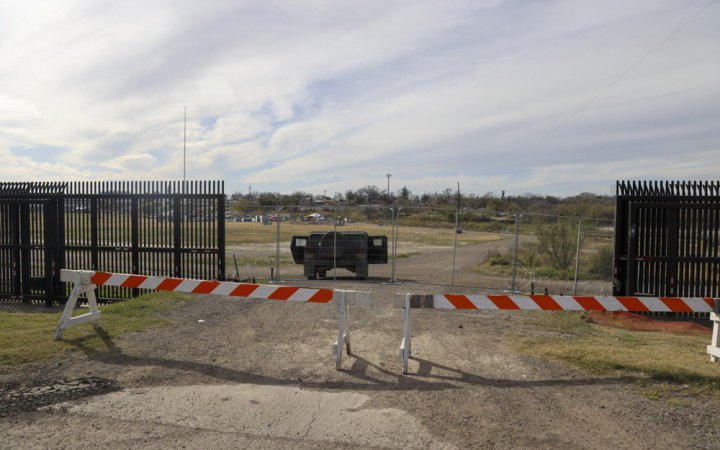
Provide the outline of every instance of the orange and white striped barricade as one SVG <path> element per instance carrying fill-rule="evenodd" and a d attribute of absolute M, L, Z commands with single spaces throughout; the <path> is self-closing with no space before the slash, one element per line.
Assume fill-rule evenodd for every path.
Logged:
<path fill-rule="evenodd" d="M 372 305 L 372 296 L 370 292 L 297 287 L 214 281 L 112 273 L 95 271 L 61 270 L 61 281 L 74 284 L 55 332 L 54 340 L 62 339 L 63 330 L 74 325 L 91 322 L 97 327 L 100 322 L 100 312 L 95 294 L 97 286 L 114 286 L 128 288 L 223 296 L 234 298 L 250 298 L 294 302 L 327 304 L 334 300 L 337 306 L 338 316 L 338 339 L 333 346 L 333 352 L 336 357 L 336 369 L 340 369 L 344 345 L 349 355 L 351 351 L 348 312 L 348 305 Z M 83 295 L 87 298 L 90 312 L 74 317 L 72 315 L 78 301 Z"/>
<path fill-rule="evenodd" d="M 719 313 L 720 302 L 712 298 L 646 297 L 609 297 L 530 295 L 472 295 L 452 294 L 430 295 L 415 295 L 409 294 L 399 295 L 394 299 L 394 306 L 402 309 L 402 316 L 404 323 L 404 335 L 400 348 L 400 357 L 403 361 L 403 373 L 407 374 L 409 357 L 411 353 L 411 327 L 410 310 L 418 308 L 476 310 L 513 310 L 580 311 L 671 312 L 696 312 L 711 313 L 714 326 L 712 342 L 707 348 L 713 362 L 720 358 L 720 349 L 718 345 L 718 333 L 720 326 Z"/>

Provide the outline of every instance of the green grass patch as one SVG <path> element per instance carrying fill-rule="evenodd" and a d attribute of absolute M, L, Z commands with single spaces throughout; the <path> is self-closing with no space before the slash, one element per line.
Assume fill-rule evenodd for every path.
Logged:
<path fill-rule="evenodd" d="M 126 332 L 133 332 L 166 325 L 171 322 L 166 319 L 159 317 L 157 313 L 171 308 L 178 304 L 178 300 L 188 299 L 187 295 L 165 292 L 148 294 L 131 300 L 100 306 L 101 314 L 101 325 L 105 333 L 102 337 L 95 331 L 92 324 L 82 324 L 65 330 L 61 341 L 53 341 L 53 335 L 61 313 L 14 313 L 0 312 L 0 364 L 13 365 L 37 361 L 48 358 L 61 351 L 76 348 L 73 343 L 81 342 L 84 348 L 99 350 L 108 348 L 102 338 L 114 340 Z M 73 315 L 80 315 L 88 311 L 86 308 L 78 308 Z"/>
<path fill-rule="evenodd" d="M 421 253 L 417 252 L 408 252 L 406 253 L 400 253 L 396 255 L 396 258 L 399 259 L 404 259 L 408 258 L 412 256 L 418 255 Z M 392 254 L 389 254 L 389 259 L 393 259 L 393 258 Z"/>
<path fill-rule="evenodd" d="M 232 255 L 226 258 L 226 269 L 231 268 L 234 272 L 234 268 L 236 261 L 238 267 L 244 267 L 248 266 L 259 267 L 275 267 L 276 263 L 275 256 L 236 256 L 236 260 L 233 260 Z M 291 256 L 280 256 L 280 263 L 281 267 L 286 267 L 293 266 L 296 264 Z"/>
<path fill-rule="evenodd" d="M 537 313 L 531 324 L 549 333 L 545 335 L 513 336 L 513 344 L 516 349 L 525 354 L 564 361 L 597 374 L 609 374 L 621 372 L 640 373 L 643 377 L 656 381 L 701 385 L 720 393 L 720 365 L 710 363 L 706 348 L 710 341 L 710 335 L 695 335 L 687 336 L 656 332 L 640 332 L 599 325 L 586 322 L 581 314 L 567 312 Z"/>

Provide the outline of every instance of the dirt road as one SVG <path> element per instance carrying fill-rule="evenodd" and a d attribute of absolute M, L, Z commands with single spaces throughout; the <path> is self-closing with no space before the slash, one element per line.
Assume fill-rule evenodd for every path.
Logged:
<path fill-rule="evenodd" d="M 354 356 L 344 358 L 342 371 L 335 371 L 331 348 L 337 332 L 335 308 L 331 305 L 294 304 L 199 297 L 168 313 L 174 324 L 167 327 L 128 335 L 119 342 L 106 341 L 107 349 L 99 352 L 86 349 L 81 341 L 73 343 L 79 349 L 38 364 L 0 370 L 0 448 L 532 448 L 717 448 L 720 441 L 720 405 L 697 398 L 682 406 L 646 399 L 634 376 L 595 377 L 566 366 L 516 354 L 509 347 L 507 333 L 542 333 L 529 325 L 527 313 L 414 311 L 413 352 L 409 375 L 403 377 L 398 352 L 402 326 L 399 311 L 390 307 L 393 294 L 405 292 L 405 286 L 375 286 L 375 306 L 352 308 L 349 316 Z M 438 287 L 412 286 L 427 293 L 440 292 Z M 354 287 L 342 281 L 337 287 Z"/>
<path fill-rule="evenodd" d="M 512 289 L 511 275 L 490 275 L 477 273 L 477 266 L 485 260 L 490 252 L 498 252 L 505 255 L 512 251 L 515 239 L 514 235 L 506 234 L 473 232 L 476 238 L 464 242 L 461 236 L 455 255 L 455 273 L 453 278 L 452 264 L 454 251 L 452 245 L 428 245 L 419 240 L 400 240 L 397 252 L 401 257 L 396 260 L 396 278 L 406 283 L 413 283 L 442 285 L 467 286 L 500 291 Z M 264 266 L 241 265 L 237 271 L 241 278 L 269 278 L 270 268 L 274 265 L 275 243 L 230 248 L 229 252 L 235 252 L 240 255 L 262 255 Z M 573 292 L 573 280 L 562 280 L 537 277 L 520 266 L 516 275 L 516 288 L 523 292 L 530 292 L 532 282 L 537 292 L 543 292 L 545 288 L 556 294 Z M 292 263 L 289 247 L 281 245 L 281 259 L 285 257 L 281 271 L 282 278 L 294 280 L 304 280 L 303 266 Z M 578 287 L 578 295 L 596 295 L 609 294 L 611 287 L 610 280 L 580 280 Z M 387 264 L 371 265 L 369 283 L 374 284 L 389 280 L 392 276 L 392 260 Z M 353 273 L 339 268 L 336 273 L 337 278 L 348 279 L 354 277 Z M 535 236 L 519 235 L 519 245 L 536 240 Z M 487 242 L 469 243 L 479 241 L 478 235 L 492 239 Z M 235 275 L 234 267 L 230 267 L 230 274 Z M 332 278 L 333 271 L 329 271 L 327 276 Z"/>

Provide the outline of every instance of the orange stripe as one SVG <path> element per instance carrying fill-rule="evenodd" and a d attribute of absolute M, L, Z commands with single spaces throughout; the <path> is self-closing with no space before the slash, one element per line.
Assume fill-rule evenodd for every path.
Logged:
<path fill-rule="evenodd" d="M 95 273 L 91 278 L 91 283 L 97 285 L 104 285 L 107 281 L 112 275 L 111 273 L 101 272 L 95 272 Z"/>
<path fill-rule="evenodd" d="M 167 278 L 161 282 L 156 289 L 156 290 L 161 291 L 174 291 L 177 286 L 182 283 L 182 279 L 171 278 Z"/>
<path fill-rule="evenodd" d="M 513 302 L 509 296 L 501 295 L 487 295 L 488 299 L 496 305 L 498 309 L 505 310 L 520 310 L 519 306 Z"/>
<path fill-rule="evenodd" d="M 230 296 L 245 297 L 249 297 L 252 293 L 254 291 L 260 286 L 256 284 L 241 284 L 228 295 Z"/>
<path fill-rule="evenodd" d="M 593 297 L 585 297 L 579 296 L 577 297 L 573 297 L 576 302 L 584 309 L 590 311 L 590 310 L 599 311 L 606 311 L 605 307 Z"/>
<path fill-rule="evenodd" d="M 456 295 L 446 294 L 445 297 L 456 309 L 478 309 L 465 295 Z"/>
<path fill-rule="evenodd" d="M 704 298 L 704 300 L 712 310 L 713 308 L 714 310 L 715 300 L 714 298 Z"/>
<path fill-rule="evenodd" d="M 221 282 L 215 281 L 203 281 L 194 288 L 192 292 L 200 294 L 210 294 Z"/>
<path fill-rule="evenodd" d="M 121 285 L 121 287 L 132 288 L 138 288 L 147 278 L 146 276 L 132 275 L 130 275 Z"/>
<path fill-rule="evenodd" d="M 694 312 L 683 300 L 679 298 L 667 297 L 663 297 L 659 299 L 673 312 Z"/>
<path fill-rule="evenodd" d="M 299 288 L 293 287 L 279 287 L 267 298 L 273 300 L 286 300 L 299 290 Z"/>
<path fill-rule="evenodd" d="M 634 297 L 615 297 L 628 311 L 643 312 L 648 312 L 649 310 L 638 298 Z"/>
<path fill-rule="evenodd" d="M 529 297 L 543 310 L 561 310 L 563 309 L 551 296 L 539 295 L 534 295 Z"/>
<path fill-rule="evenodd" d="M 309 302 L 326 303 L 332 300 L 333 296 L 333 291 L 325 289 L 320 289 L 307 301 Z"/>

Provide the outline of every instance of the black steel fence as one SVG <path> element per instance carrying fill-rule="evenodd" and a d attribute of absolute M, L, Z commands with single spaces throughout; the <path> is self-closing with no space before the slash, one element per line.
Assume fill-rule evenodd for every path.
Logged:
<path fill-rule="evenodd" d="M 665 182 L 661 183 L 635 182 L 618 182 L 617 189 L 615 264 L 613 291 L 615 295 L 681 296 L 690 297 L 720 297 L 720 259 L 719 255 L 720 237 L 720 182 Z"/>
<path fill-rule="evenodd" d="M 40 300 L 49 305 L 65 297 L 65 288 L 59 281 L 60 268 L 208 279 L 225 279 L 225 206 L 224 183 L 219 181 L 137 181 L 129 182 L 11 183 L 0 183 L 0 299 L 30 302 Z M 125 298 L 138 294 L 138 290 L 102 287 L 98 292 L 101 299 Z"/>

